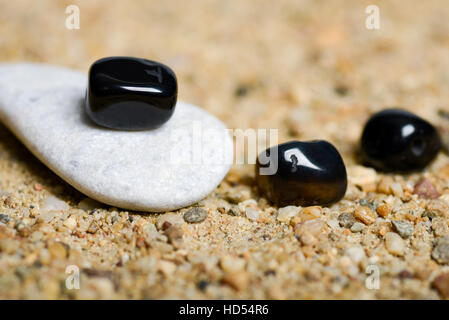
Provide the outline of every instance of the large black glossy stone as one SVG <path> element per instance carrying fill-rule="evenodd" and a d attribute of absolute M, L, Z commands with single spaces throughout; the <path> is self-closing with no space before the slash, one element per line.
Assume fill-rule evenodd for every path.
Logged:
<path fill-rule="evenodd" d="M 140 130 L 156 128 L 167 122 L 174 112 L 177 99 L 177 81 L 174 72 L 168 67 L 160 63 L 140 58 L 124 57 L 108 57 L 96 61 L 90 68 L 86 96 L 86 110 L 91 119 L 99 125 L 110 128 L 122 130 Z"/>
<path fill-rule="evenodd" d="M 264 196 L 278 206 L 295 205 L 305 206 L 316 205 L 328 205 L 341 199 L 345 194 L 347 186 L 347 177 L 345 165 L 339 153 L 333 145 L 326 141 L 319 140 L 306 142 L 292 141 L 267 149 L 258 156 L 256 168 L 256 178 L 259 189 Z"/>
<path fill-rule="evenodd" d="M 375 114 L 368 120 L 362 133 L 360 151 L 362 161 L 366 164 L 384 171 L 413 171 L 422 169 L 433 160 L 441 147 L 441 141 L 437 130 L 428 122 L 414 114 L 404 110 L 398 109 L 386 109 Z"/>

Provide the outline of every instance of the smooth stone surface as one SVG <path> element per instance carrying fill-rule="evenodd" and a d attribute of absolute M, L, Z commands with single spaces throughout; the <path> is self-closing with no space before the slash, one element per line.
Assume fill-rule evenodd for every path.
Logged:
<path fill-rule="evenodd" d="M 256 167 L 256 178 L 260 190 L 267 198 L 278 206 L 295 205 L 305 206 L 318 205 L 328 205 L 341 199 L 345 194 L 347 186 L 347 175 L 344 163 L 339 153 L 333 145 L 326 141 L 319 140 L 306 142 L 292 141 L 269 148 L 259 155 Z M 262 172 L 270 167 L 278 170 L 267 170 L 271 172 Z"/>
<path fill-rule="evenodd" d="M 107 57 L 94 62 L 89 71 L 86 95 L 86 112 L 96 124 L 110 128 L 124 130 L 136 130 L 153 129 L 159 127 L 168 121 L 174 112 L 177 99 L 177 80 L 173 71 L 167 66 L 157 62 L 141 58 L 125 57 Z"/>
<path fill-rule="evenodd" d="M 49 65 L 21 63 L 22 64 L 0 64 L 0 119 L 28 148 L 31 152 L 64 180 L 91 198 L 111 205 L 127 209 L 156 212 L 172 210 L 193 204 L 205 197 L 219 184 L 229 170 L 233 157 L 233 146 L 231 138 L 222 122 L 202 109 L 189 104 L 178 101 L 176 111 L 168 122 L 159 128 L 146 131 L 121 131 L 105 129 L 96 125 L 89 119 L 84 111 L 84 97 L 87 81 L 87 75 L 81 72 Z"/>
<path fill-rule="evenodd" d="M 385 109 L 373 115 L 366 124 L 363 131 L 360 144 L 361 157 L 363 162 L 380 170 L 387 171 L 408 171 L 421 170 L 432 161 L 441 148 L 441 139 L 435 127 L 430 123 L 414 114 L 404 110 L 398 109 Z"/>

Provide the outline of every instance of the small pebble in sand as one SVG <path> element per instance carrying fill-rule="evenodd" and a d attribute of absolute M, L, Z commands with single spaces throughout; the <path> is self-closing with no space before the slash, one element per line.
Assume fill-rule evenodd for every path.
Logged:
<path fill-rule="evenodd" d="M 64 259 L 68 254 L 67 246 L 63 244 L 60 242 L 51 242 L 48 246 L 48 250 L 52 258 L 57 259 Z"/>
<path fill-rule="evenodd" d="M 393 194 L 395 196 L 399 198 L 402 198 L 404 194 L 403 191 L 402 185 L 398 182 L 393 182 L 390 187 Z"/>
<path fill-rule="evenodd" d="M 75 229 L 77 225 L 77 222 L 75 218 L 73 217 L 71 217 L 67 219 L 63 222 L 63 225 L 70 229 L 71 230 Z"/>
<path fill-rule="evenodd" d="M 238 272 L 244 270 L 246 263 L 245 259 L 241 258 L 234 257 L 227 255 L 226 255 L 221 258 L 220 264 L 223 271 L 232 273 L 233 272 Z"/>
<path fill-rule="evenodd" d="M 0 222 L 5 223 L 5 224 L 9 222 L 10 221 L 10 217 L 8 215 L 4 214 L 0 214 Z"/>
<path fill-rule="evenodd" d="M 449 273 L 447 272 L 439 275 L 434 279 L 432 283 L 432 287 L 436 289 L 443 299 L 449 299 Z"/>
<path fill-rule="evenodd" d="M 168 222 L 165 224 L 166 228 L 164 231 L 164 233 L 167 237 L 169 243 L 173 245 L 174 248 L 179 248 L 182 246 L 183 240 L 183 231 L 179 228 L 175 226 L 171 225 Z"/>
<path fill-rule="evenodd" d="M 318 236 L 324 229 L 326 225 L 324 221 L 318 219 L 314 219 L 299 223 L 294 227 L 294 231 L 295 235 L 301 238 L 306 234 L 309 234 L 314 237 Z"/>
<path fill-rule="evenodd" d="M 3 238 L 5 239 L 0 239 L 0 252 L 7 254 L 11 254 L 15 252 L 16 252 L 20 245 L 20 241 L 16 240 L 17 239 Z"/>
<path fill-rule="evenodd" d="M 362 199 L 360 199 L 359 202 L 361 206 L 369 207 L 372 211 L 376 211 L 376 206 L 377 208 L 376 204 L 372 201 L 368 199 L 364 198 Z"/>
<path fill-rule="evenodd" d="M 253 208 L 249 207 L 250 208 L 247 208 L 245 213 L 247 218 L 253 221 L 256 221 L 259 217 L 260 213 L 261 212 Z"/>
<path fill-rule="evenodd" d="M 369 207 L 361 206 L 354 211 L 354 217 L 362 222 L 367 225 L 369 225 L 375 222 L 377 217 L 376 213 L 373 212 Z"/>
<path fill-rule="evenodd" d="M 437 199 L 440 195 L 440 194 L 436 189 L 432 183 L 427 179 L 423 178 L 416 183 L 414 187 L 413 193 L 418 195 L 420 198 L 427 199 Z"/>
<path fill-rule="evenodd" d="M 388 216 L 391 212 L 391 207 L 386 203 L 377 206 L 376 211 L 378 214 L 379 215 L 384 218 Z"/>
<path fill-rule="evenodd" d="M 34 190 L 38 191 L 42 191 L 43 190 L 43 186 L 39 183 L 35 183 L 34 186 Z"/>
<path fill-rule="evenodd" d="M 288 222 L 288 221 L 299 213 L 301 209 L 301 207 L 293 206 L 287 206 L 285 207 L 279 208 L 277 218 L 278 221 L 283 222 Z"/>
<path fill-rule="evenodd" d="M 414 230 L 413 226 L 407 222 L 395 220 L 392 220 L 392 224 L 397 232 L 401 237 L 405 239 L 410 237 L 413 234 Z"/>
<path fill-rule="evenodd" d="M 363 231 L 365 227 L 364 224 L 363 224 L 359 222 L 355 222 L 350 229 L 351 231 L 355 233 L 360 232 L 362 232 Z"/>
<path fill-rule="evenodd" d="M 432 257 L 439 263 L 445 264 L 449 263 L 449 236 L 444 236 L 446 237 L 441 237 L 438 241 L 437 245 L 435 247 L 432 252 Z"/>
<path fill-rule="evenodd" d="M 173 262 L 164 260 L 159 260 L 157 264 L 157 269 L 163 274 L 167 277 L 170 277 L 176 270 L 176 266 Z"/>
<path fill-rule="evenodd" d="M 348 255 L 354 262 L 358 263 L 364 259 L 366 255 L 364 250 L 361 245 L 358 245 L 347 248 L 345 251 L 346 255 Z"/>
<path fill-rule="evenodd" d="M 191 209 L 184 213 L 183 217 L 186 222 L 191 223 L 198 223 L 204 221 L 207 217 L 207 211 L 203 209 L 198 207 L 195 207 Z"/>
<path fill-rule="evenodd" d="M 318 206 L 309 206 L 311 207 L 307 207 L 303 208 L 299 214 L 299 216 L 301 219 L 301 221 L 304 221 L 316 219 L 322 216 L 322 207 Z"/>
<path fill-rule="evenodd" d="M 157 229 L 159 230 L 163 229 L 163 225 L 167 222 L 170 223 L 170 224 L 178 227 L 184 224 L 184 220 L 182 216 L 177 214 L 171 213 L 161 214 L 157 219 L 156 224 Z"/>
<path fill-rule="evenodd" d="M 405 242 L 397 233 L 389 232 L 385 235 L 385 242 L 386 248 L 391 254 L 395 255 L 400 256 L 404 255 L 405 249 Z"/>
<path fill-rule="evenodd" d="M 223 283 L 228 285 L 234 289 L 238 291 L 242 291 L 246 289 L 249 283 L 249 276 L 247 272 L 245 271 L 238 271 L 240 272 L 225 273 L 225 274 L 222 279 Z"/>
<path fill-rule="evenodd" d="M 340 226 L 344 228 L 351 228 L 356 222 L 356 221 L 353 214 L 349 213 L 343 213 L 338 216 L 338 221 Z"/>

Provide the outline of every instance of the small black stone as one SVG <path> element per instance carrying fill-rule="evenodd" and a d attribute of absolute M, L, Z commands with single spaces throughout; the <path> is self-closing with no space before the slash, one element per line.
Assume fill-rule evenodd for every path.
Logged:
<path fill-rule="evenodd" d="M 86 111 L 90 118 L 99 125 L 109 128 L 123 130 L 140 130 L 157 128 L 169 120 L 175 109 L 177 98 L 177 81 L 174 72 L 168 67 L 160 63 L 140 58 L 124 57 L 109 57 L 95 61 L 89 71 L 89 81 L 86 93 Z"/>
<path fill-rule="evenodd" d="M 341 96 L 345 96 L 349 93 L 349 89 L 346 85 L 340 84 L 341 85 L 337 85 L 334 89 L 337 94 Z"/>
<path fill-rule="evenodd" d="M 272 269 L 270 269 L 264 272 L 265 276 L 274 276 L 276 275 L 276 271 Z"/>
<path fill-rule="evenodd" d="M 368 120 L 362 133 L 360 150 L 361 152 L 361 158 L 364 163 L 384 171 L 413 171 L 422 169 L 433 160 L 441 147 L 441 142 L 440 137 L 436 129 L 428 122 L 414 114 L 404 110 L 398 109 L 386 109 L 375 114 Z"/>
<path fill-rule="evenodd" d="M 200 280 L 197 284 L 197 288 L 202 291 L 207 290 L 205 289 L 209 286 L 209 282 L 206 280 Z"/>
<path fill-rule="evenodd" d="M 314 205 L 327 205 L 336 202 L 344 196 L 347 186 L 347 177 L 345 165 L 339 153 L 333 145 L 326 141 L 319 140 L 306 142 L 292 141 L 269 148 L 260 154 L 257 160 L 256 171 L 256 178 L 260 190 L 267 198 L 278 206 L 295 205 L 305 206 Z"/>
<path fill-rule="evenodd" d="M 235 96 L 238 97 L 242 97 L 247 95 L 249 91 L 249 88 L 247 86 L 241 85 L 242 86 L 238 86 L 235 90 Z"/>

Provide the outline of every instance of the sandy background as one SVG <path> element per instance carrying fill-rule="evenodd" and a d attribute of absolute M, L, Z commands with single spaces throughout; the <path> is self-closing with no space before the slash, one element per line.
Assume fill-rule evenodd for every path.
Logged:
<path fill-rule="evenodd" d="M 252 166 L 235 166 L 220 186 L 199 205 L 208 212 L 208 218 L 200 224 L 183 223 L 182 216 L 189 208 L 166 215 L 150 215 L 124 211 L 116 208 L 79 205 L 84 196 L 66 184 L 35 159 L 4 127 L 0 125 L 0 213 L 4 215 L 0 227 L 0 298 L 262 298 L 279 299 L 306 298 L 444 298 L 449 296 L 449 280 L 447 262 L 437 262 L 431 255 L 439 240 L 449 233 L 449 157 L 441 152 L 433 164 L 423 172 L 407 176 L 381 174 L 357 165 L 354 155 L 363 124 L 372 112 L 390 106 L 400 106 L 415 112 L 443 128 L 449 122 L 438 115 L 438 110 L 449 110 L 449 9 L 445 1 L 384 1 L 380 2 L 380 30 L 365 29 L 366 8 L 372 1 L 175 1 L 0 1 L 0 61 L 38 61 L 66 66 L 86 71 L 92 62 L 104 56 L 121 55 L 139 56 L 163 62 L 173 68 L 178 78 L 180 99 L 202 106 L 227 124 L 229 128 L 278 128 L 280 142 L 292 139 L 328 139 L 341 151 L 348 169 L 350 182 L 345 200 L 329 208 L 319 208 L 319 231 L 308 244 L 297 240 L 292 222 L 279 220 L 279 212 L 257 194 Z M 337 218 L 343 212 L 354 212 L 360 205 L 360 200 L 378 205 L 387 203 L 393 211 L 357 233 L 339 226 Z M 385 247 L 385 232 L 394 231 L 391 225 L 393 219 L 406 221 L 414 226 L 414 236 L 402 241 L 406 249 L 401 255 L 393 254 Z M 441 195 L 438 199 L 420 199 L 413 192 L 414 184 L 424 176 Z M 81 17 L 80 30 L 65 29 L 65 8 L 71 4 L 79 5 Z M 81 290 L 70 290 L 65 287 L 67 265 L 76 265 L 81 271 Z M 377 265 L 381 271 L 380 290 L 368 290 L 365 285 L 368 265 Z M 66 202 L 70 207 L 56 210 L 50 220 L 44 200 L 52 195 Z M 176 227 L 178 238 L 160 226 L 168 218 Z M 246 213 L 248 206 L 262 213 L 257 221 L 248 220 Z M 437 215 L 431 220 L 425 213 L 430 211 Z M 237 150 L 237 157 L 242 157 L 242 150 Z"/>

